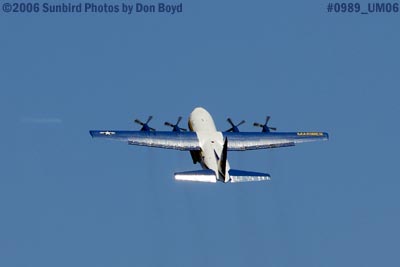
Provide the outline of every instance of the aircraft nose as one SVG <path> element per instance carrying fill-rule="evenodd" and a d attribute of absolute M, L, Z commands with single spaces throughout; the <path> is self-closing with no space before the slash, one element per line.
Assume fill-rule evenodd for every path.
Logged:
<path fill-rule="evenodd" d="M 204 112 L 208 112 L 203 108 L 201 107 L 197 107 L 191 112 L 190 117 L 191 118 L 198 117 L 200 115 L 206 113 Z"/>
<path fill-rule="evenodd" d="M 197 107 L 191 112 L 202 112 L 207 111 L 202 107 Z"/>

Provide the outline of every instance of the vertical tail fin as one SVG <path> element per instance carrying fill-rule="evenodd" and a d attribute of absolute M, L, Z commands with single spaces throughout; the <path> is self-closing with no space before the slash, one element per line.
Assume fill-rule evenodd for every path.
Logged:
<path fill-rule="evenodd" d="M 229 139 L 225 138 L 224 145 L 222 150 L 221 157 L 219 160 L 218 165 L 219 163 L 219 170 L 220 174 L 225 178 L 228 173 L 226 171 L 227 153 L 227 150 L 228 140 Z"/>

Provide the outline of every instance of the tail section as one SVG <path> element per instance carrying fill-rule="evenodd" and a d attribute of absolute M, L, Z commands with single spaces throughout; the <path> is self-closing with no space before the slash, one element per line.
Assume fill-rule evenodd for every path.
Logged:
<path fill-rule="evenodd" d="M 239 170 L 231 169 L 229 171 L 230 180 L 232 183 L 241 182 L 246 182 L 263 181 L 270 180 L 271 178 L 269 174 L 264 173 L 252 172 Z"/>
<path fill-rule="evenodd" d="M 214 150 L 215 157 L 218 165 L 218 169 L 214 171 L 214 170 L 209 169 L 194 171 L 179 172 L 174 174 L 175 180 L 185 181 L 206 182 L 210 182 L 214 183 L 218 181 L 226 183 L 227 182 L 246 182 L 261 181 L 270 180 L 270 175 L 265 173 L 252 172 L 232 169 L 231 170 L 227 161 L 227 154 L 228 140 L 229 139 L 225 138 L 224 144 L 220 155 Z"/>
<path fill-rule="evenodd" d="M 214 171 L 207 169 L 205 170 L 190 171 L 182 172 L 178 172 L 174 174 L 174 176 L 176 180 L 185 181 L 206 182 L 215 183 L 217 180 L 217 178 Z"/>
<path fill-rule="evenodd" d="M 217 183 L 217 178 L 215 172 L 211 170 L 207 169 L 205 170 L 190 171 L 182 172 L 178 172 L 174 174 L 175 179 L 179 181 L 189 181 L 200 182 Z M 231 169 L 228 171 L 230 180 L 229 181 L 233 183 L 243 182 L 266 181 L 271 179 L 269 174 L 263 173 L 253 172 L 238 170 Z"/>

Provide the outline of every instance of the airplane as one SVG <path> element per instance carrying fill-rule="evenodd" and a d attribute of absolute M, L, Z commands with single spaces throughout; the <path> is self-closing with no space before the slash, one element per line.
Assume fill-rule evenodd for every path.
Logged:
<path fill-rule="evenodd" d="M 220 182 L 227 183 L 259 181 L 270 180 L 271 176 L 267 173 L 254 172 L 231 169 L 227 157 L 227 151 L 240 151 L 284 147 L 293 146 L 299 143 L 318 141 L 325 141 L 329 139 L 328 133 L 322 132 L 276 132 L 276 127 L 269 127 L 268 123 L 271 117 L 267 116 L 264 124 L 256 123 L 252 125 L 263 128 L 261 132 L 242 132 L 237 128 L 246 121 L 242 121 L 236 126 L 230 118 L 227 120 L 232 127 L 224 132 L 218 131 L 212 117 L 208 111 L 201 107 L 197 107 L 191 112 L 188 122 L 189 130 L 177 126 L 183 117 L 179 117 L 176 125 L 165 121 L 165 125 L 173 128 L 172 131 L 157 131 L 147 125 L 153 117 L 151 115 L 145 123 L 137 119 L 134 121 L 143 127 L 138 131 L 100 130 L 90 130 L 90 135 L 94 138 L 100 138 L 117 140 L 126 142 L 130 145 L 153 147 L 185 151 L 189 151 L 194 164 L 200 163 L 202 170 L 179 172 L 174 173 L 175 180 L 186 181 L 209 182 L 213 183 Z"/>

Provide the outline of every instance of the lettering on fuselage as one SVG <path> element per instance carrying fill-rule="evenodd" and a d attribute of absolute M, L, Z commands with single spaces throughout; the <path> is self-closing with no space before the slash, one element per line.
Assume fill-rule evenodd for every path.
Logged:
<path fill-rule="evenodd" d="M 321 132 L 297 132 L 297 135 L 300 136 L 323 136 L 323 133 Z"/>

